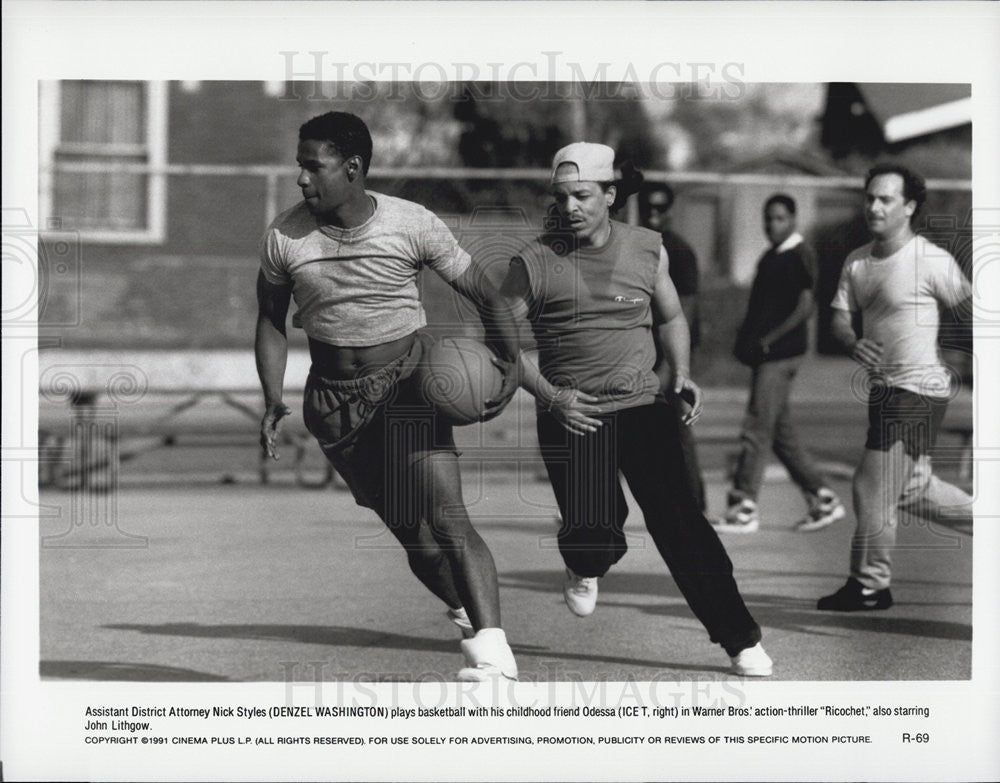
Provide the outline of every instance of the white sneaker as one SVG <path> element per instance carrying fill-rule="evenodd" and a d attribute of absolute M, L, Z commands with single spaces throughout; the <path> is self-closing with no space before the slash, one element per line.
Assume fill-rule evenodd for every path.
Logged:
<path fill-rule="evenodd" d="M 499 628 L 487 628 L 479 630 L 472 638 L 463 640 L 460 644 L 467 665 L 458 672 L 458 681 L 473 682 L 482 682 L 494 680 L 503 680 L 516 681 L 518 676 L 516 662 L 503 630 Z"/>
<path fill-rule="evenodd" d="M 447 613 L 448 618 L 458 627 L 464 639 L 472 638 L 475 634 L 475 631 L 464 607 L 460 607 L 456 609 L 448 608 Z"/>
<path fill-rule="evenodd" d="M 757 504 L 751 499 L 745 498 L 730 505 L 723 517 L 712 520 L 712 526 L 719 533 L 752 533 L 758 531 L 760 522 Z"/>
<path fill-rule="evenodd" d="M 736 656 L 731 656 L 731 670 L 734 675 L 747 677 L 762 677 L 771 676 L 773 669 L 773 662 L 759 642 L 753 646 L 740 651 Z"/>
<path fill-rule="evenodd" d="M 840 499 L 832 490 L 825 488 L 820 488 L 815 495 L 810 497 L 808 502 L 810 507 L 806 517 L 798 522 L 794 529 L 798 532 L 812 532 L 820 530 L 845 517 L 846 511 Z"/>
<path fill-rule="evenodd" d="M 563 590 L 566 604 L 575 615 L 582 617 L 591 615 L 596 607 L 598 592 L 598 577 L 582 577 L 575 574 L 571 569 L 566 568 L 566 579 Z"/>

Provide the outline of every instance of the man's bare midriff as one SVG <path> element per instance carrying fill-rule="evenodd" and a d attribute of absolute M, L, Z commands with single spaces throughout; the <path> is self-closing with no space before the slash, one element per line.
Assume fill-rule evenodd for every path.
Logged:
<path fill-rule="evenodd" d="M 338 346 L 326 343 L 310 338 L 309 343 L 311 357 L 314 369 L 323 377 L 333 380 L 340 380 L 361 377 L 376 371 L 408 352 L 416 339 L 415 332 L 392 341 L 372 346 Z"/>

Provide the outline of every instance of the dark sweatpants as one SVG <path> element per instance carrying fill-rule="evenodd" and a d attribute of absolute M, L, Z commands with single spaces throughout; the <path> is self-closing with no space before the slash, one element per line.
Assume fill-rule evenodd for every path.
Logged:
<path fill-rule="evenodd" d="M 694 435 L 694 428 L 680 422 L 678 427 L 679 439 L 689 483 L 694 493 L 701 511 L 705 512 L 707 508 L 706 492 L 698 458 L 696 441 Z M 684 415 L 679 407 L 675 406 L 678 418 Z"/>
<path fill-rule="evenodd" d="M 623 529 L 628 507 L 617 476 L 620 469 L 643 513 L 647 529 L 689 606 L 708 631 L 711 639 L 733 655 L 761 640 L 761 630 L 746 608 L 732 574 L 732 564 L 713 528 L 701 511 L 689 481 L 680 440 L 678 416 L 669 404 L 659 401 L 653 404 L 594 416 L 604 422 L 596 433 L 581 436 L 570 433 L 550 415 L 540 411 L 536 422 L 543 457 L 564 522 L 557 541 L 566 566 L 581 577 L 603 576 L 627 551 Z"/>

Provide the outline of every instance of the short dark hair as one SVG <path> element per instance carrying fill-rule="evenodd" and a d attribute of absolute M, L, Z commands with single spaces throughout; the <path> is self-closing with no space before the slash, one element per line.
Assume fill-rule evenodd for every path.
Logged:
<path fill-rule="evenodd" d="M 353 114 L 345 112 L 330 112 L 311 118 L 299 128 L 299 141 L 316 140 L 330 144 L 343 159 L 357 156 L 361 157 L 363 174 L 367 175 L 372 157 L 373 144 L 369 129 L 362 119 Z"/>
<path fill-rule="evenodd" d="M 879 176 L 890 174 L 897 174 L 903 179 L 903 196 L 905 201 L 912 201 L 916 202 L 913 218 L 919 213 L 926 200 L 927 194 L 926 182 L 922 176 L 904 165 L 890 162 L 884 162 L 874 165 L 867 173 L 864 185 L 865 192 L 873 179 Z"/>
<path fill-rule="evenodd" d="M 782 193 L 778 193 L 770 196 L 765 203 L 763 210 L 765 212 L 774 204 L 779 204 L 785 207 L 789 214 L 794 216 L 797 212 L 797 206 L 795 200 L 789 195 Z"/>
<path fill-rule="evenodd" d="M 651 183 L 645 190 L 644 196 L 647 204 L 650 203 L 650 197 L 656 194 L 662 194 L 665 198 L 665 203 L 663 207 L 663 211 L 669 211 L 672 207 L 675 201 L 675 194 L 672 188 L 667 183 Z"/>

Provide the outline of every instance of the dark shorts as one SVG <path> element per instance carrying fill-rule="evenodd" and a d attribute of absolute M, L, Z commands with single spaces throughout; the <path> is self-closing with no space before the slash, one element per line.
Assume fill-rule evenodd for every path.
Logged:
<path fill-rule="evenodd" d="M 326 457 L 346 482 L 358 504 L 376 510 L 383 518 L 388 504 L 413 504 L 410 489 L 415 485 L 410 469 L 415 463 L 436 453 L 458 456 L 451 424 L 436 413 L 422 395 L 414 371 L 432 338 L 420 332 L 408 354 L 375 372 L 356 379 L 340 380 L 325 379 L 311 369 L 305 388 L 303 417 L 307 429 L 317 440 Z"/>
<path fill-rule="evenodd" d="M 923 396 L 905 389 L 875 385 L 870 392 L 868 407 L 869 425 L 865 447 L 872 450 L 887 451 L 897 442 L 902 442 L 906 453 L 914 459 L 926 453 L 933 447 L 947 408 L 947 399 Z"/>

